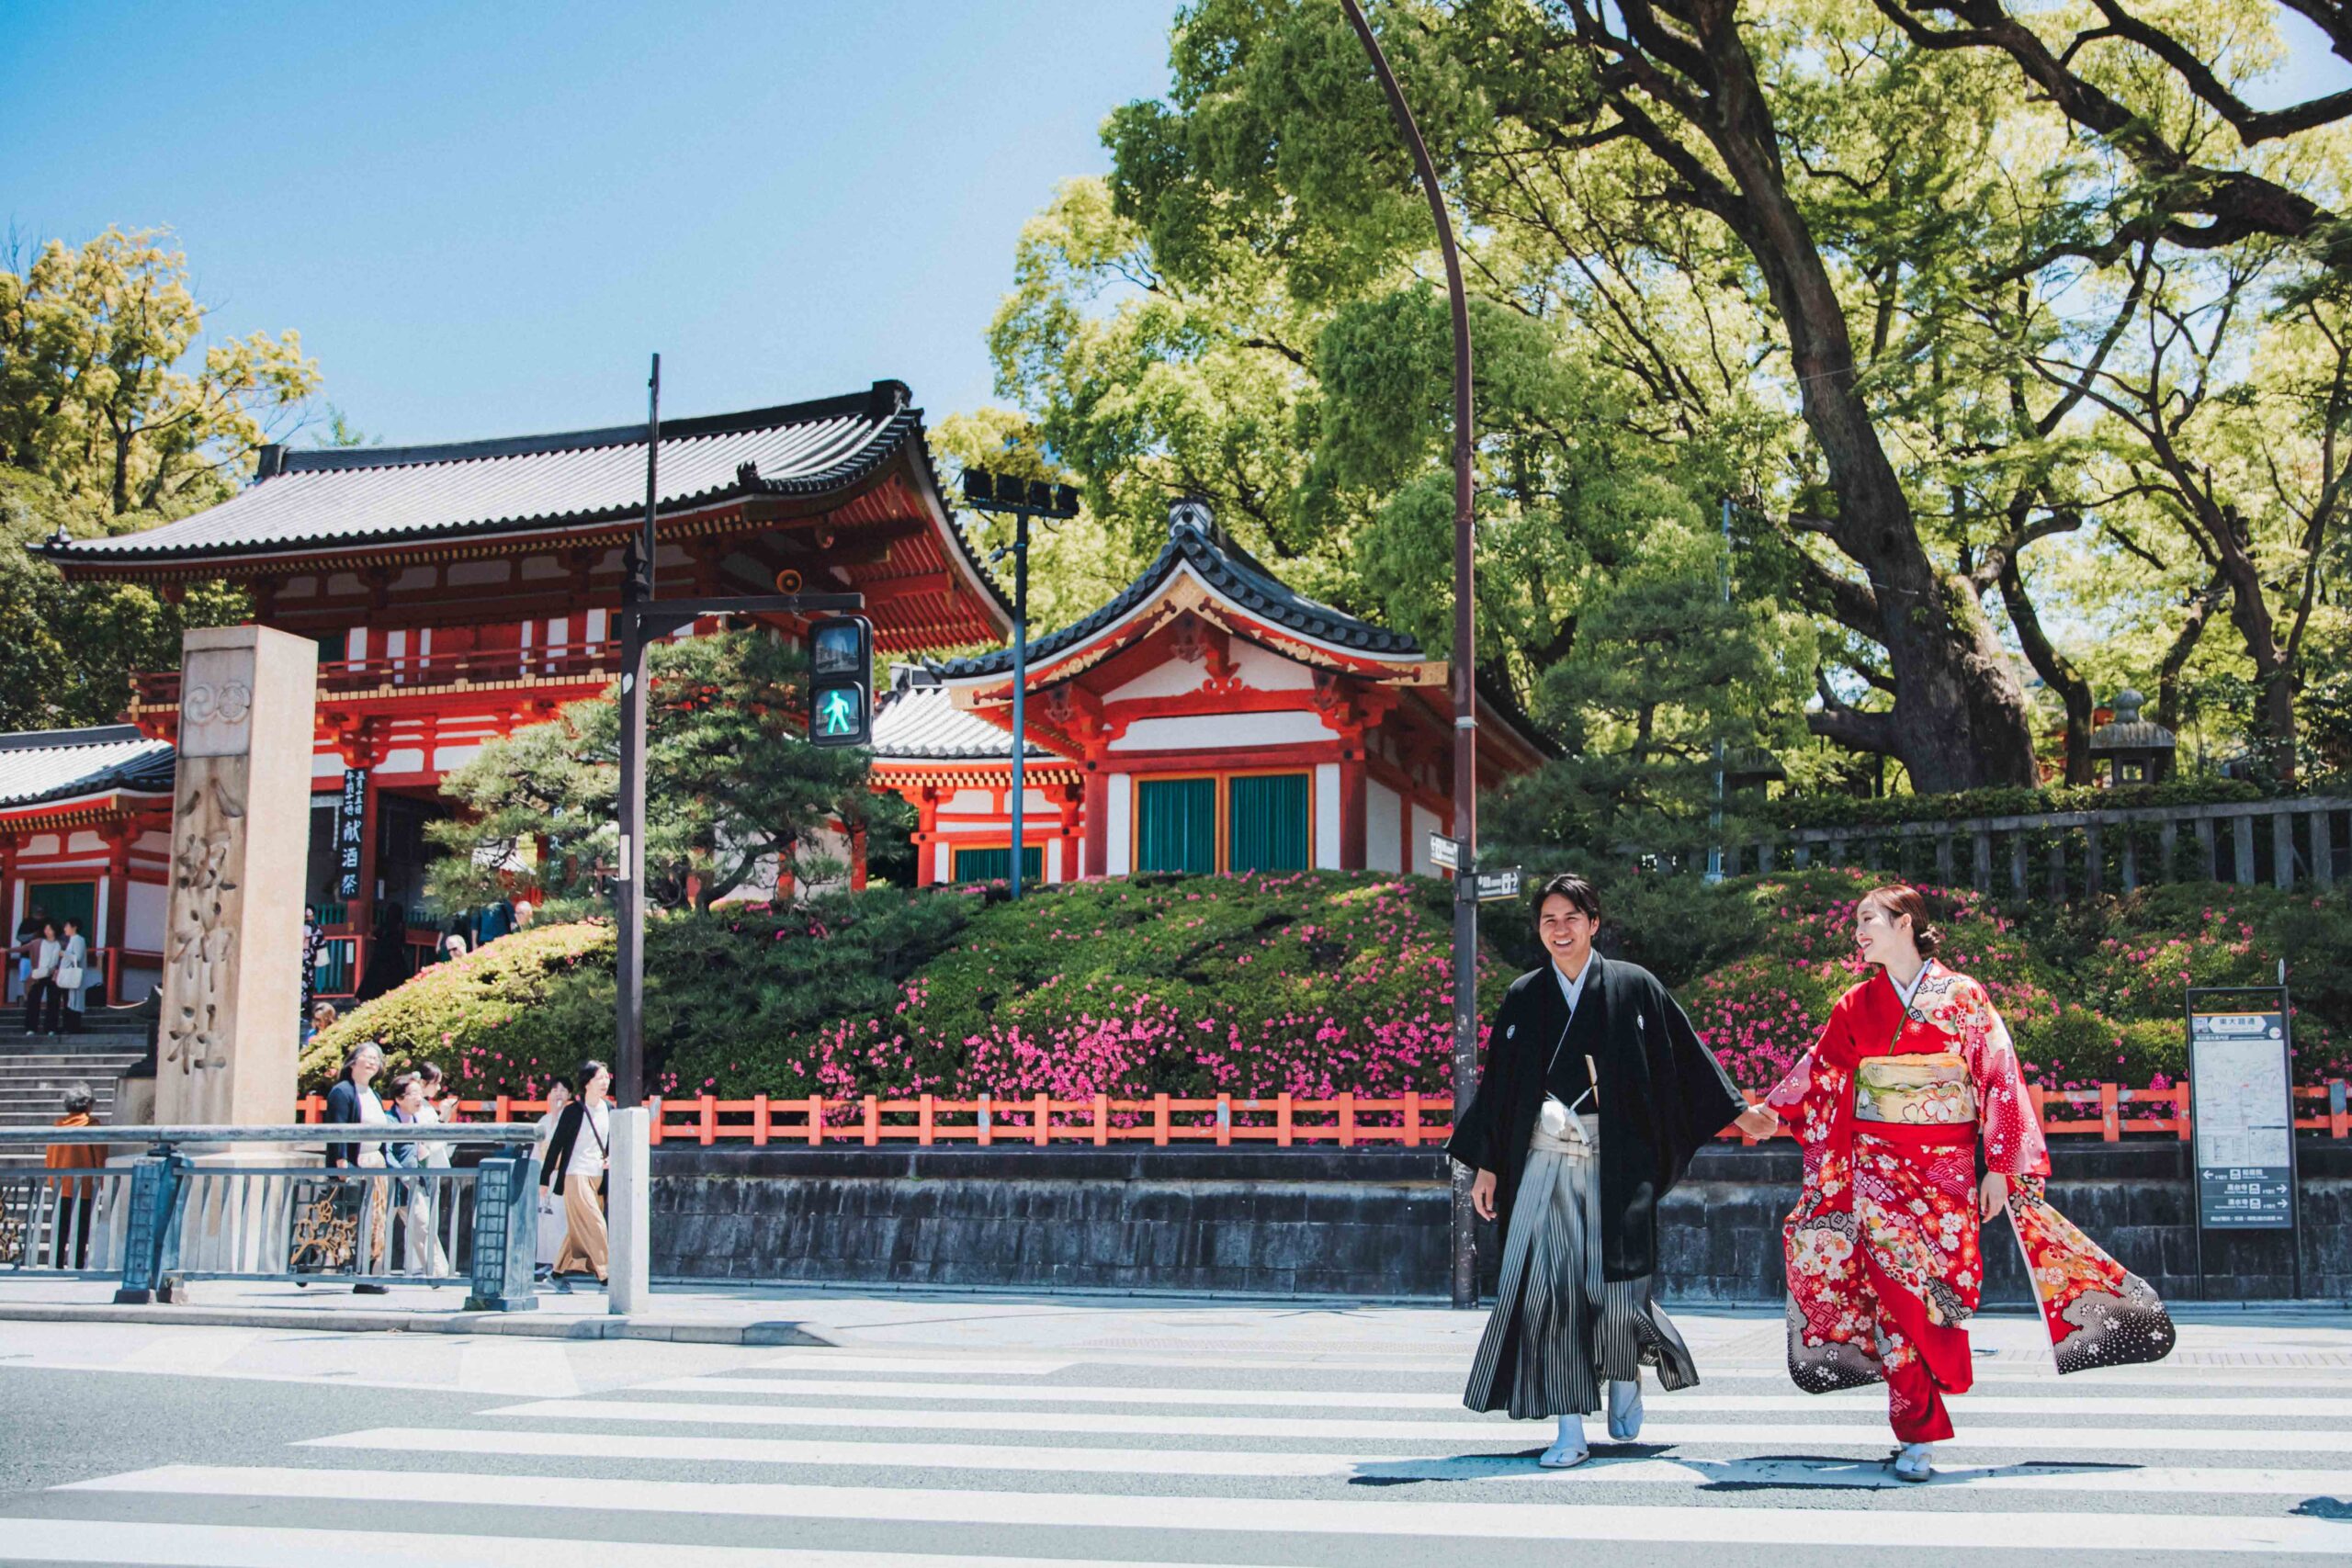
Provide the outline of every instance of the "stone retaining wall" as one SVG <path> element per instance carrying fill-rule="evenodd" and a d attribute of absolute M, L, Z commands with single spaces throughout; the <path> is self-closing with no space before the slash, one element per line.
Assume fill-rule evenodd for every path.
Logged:
<path fill-rule="evenodd" d="M 1443 1156 L 1413 1151 L 986 1149 L 724 1149 L 664 1145 L 653 1156 L 653 1272 L 663 1278 L 1439 1298 L 1446 1295 L 1448 1192 Z M 2287 1236 L 2274 1233 L 2207 1238 L 2207 1290 L 2199 1283 L 2186 1146 L 2173 1141 L 2061 1145 L 2052 1196 L 2058 1208 L 2171 1299 L 2281 1300 L 2294 1295 Z M 1675 1300 L 1758 1303 L 1781 1298 L 1780 1224 L 1796 1192 L 1797 1153 L 1783 1145 L 1710 1147 L 1661 1210 L 1663 1290 Z M 2307 1139 L 2303 1150 L 2305 1298 L 2352 1300 L 2352 1148 Z M 2026 1280 L 2005 1224 L 1987 1233 L 1988 1304 L 2024 1303 Z M 1482 1271 L 1492 1280 L 1494 1236 L 1481 1235 Z"/>

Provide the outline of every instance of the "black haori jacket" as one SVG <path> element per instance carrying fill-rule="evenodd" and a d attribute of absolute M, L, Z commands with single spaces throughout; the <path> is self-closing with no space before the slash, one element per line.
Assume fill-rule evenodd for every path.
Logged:
<path fill-rule="evenodd" d="M 1694 1153 L 1747 1109 L 1747 1102 L 1695 1032 L 1681 1008 L 1656 977 L 1636 964 L 1606 960 L 1595 953 L 1572 1021 L 1550 964 L 1521 976 L 1510 987 L 1492 1022 L 1482 1080 L 1446 1147 L 1450 1156 L 1468 1168 L 1496 1171 L 1498 1220 L 1505 1235 L 1546 1088 L 1546 1073 L 1558 1047 L 1553 1090 L 1571 1104 L 1590 1082 L 1583 1058 L 1592 1055 L 1599 1072 L 1600 1167 L 1604 1279 L 1619 1281 L 1647 1277 L 1657 1270 L 1656 1205 L 1679 1180 Z"/>

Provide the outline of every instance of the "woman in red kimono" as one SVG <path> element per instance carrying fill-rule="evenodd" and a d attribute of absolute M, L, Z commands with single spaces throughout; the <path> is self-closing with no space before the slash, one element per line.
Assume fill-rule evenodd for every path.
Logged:
<path fill-rule="evenodd" d="M 1804 1147 L 1804 1190 L 1785 1225 L 1791 1377 L 1810 1393 L 1885 1381 L 1895 1438 L 1894 1473 L 1905 1482 L 1929 1479 L 1932 1443 L 1953 1434 L 1944 1397 L 1969 1390 L 1973 1370 L 1964 1323 L 1977 1309 L 1984 1281 L 1979 1226 L 2006 1206 L 2055 1349 L 2058 1371 L 2160 1359 L 2173 1348 L 2173 1325 L 2155 1294 L 2048 1206 L 2042 1196 L 2050 1162 L 2013 1046 L 1982 985 L 1934 961 L 1939 937 L 1917 890 L 1894 885 L 1868 893 L 1856 908 L 1859 953 L 1881 971 L 1841 997 L 1815 1044 L 1767 1099 Z M 1985 1174 L 1977 1180 L 1975 1146 L 1981 1140 Z"/>

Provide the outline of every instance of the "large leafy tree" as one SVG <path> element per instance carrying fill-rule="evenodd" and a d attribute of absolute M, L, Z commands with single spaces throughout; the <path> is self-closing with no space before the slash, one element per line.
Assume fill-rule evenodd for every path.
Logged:
<path fill-rule="evenodd" d="M 867 789 L 867 752 L 810 746 L 805 737 L 808 674 L 804 655 L 763 630 L 749 629 L 659 644 L 650 652 L 645 891 L 654 908 L 706 908 L 786 864 L 809 880 L 824 880 L 842 869 L 824 853 L 824 833 L 835 823 L 887 838 L 902 837 L 908 825 L 902 801 Z M 428 893 L 451 908 L 483 902 L 520 885 L 558 912 L 602 907 L 616 859 L 619 718 L 615 692 L 568 705 L 551 721 L 517 729 L 445 777 L 442 792 L 460 804 L 461 815 L 428 829 L 442 856 L 429 872 Z"/>
<path fill-rule="evenodd" d="M 319 374 L 292 333 L 205 344 L 206 309 L 189 289 L 186 259 L 157 231 L 108 231 L 78 248 L 52 240 L 34 254 L 0 255 L 0 659 L 10 676 L 0 687 L 0 728 L 49 728 L 111 722 L 126 708 L 135 671 L 175 667 L 184 627 L 236 621 L 247 611 L 243 593 L 204 587 L 168 602 L 140 587 L 67 583 L 25 547 L 62 533 L 76 538 L 139 530 L 227 498 L 265 439 L 282 438 L 299 426 Z"/>
<path fill-rule="evenodd" d="M 2173 692 L 2223 625 L 2275 738 L 2301 651 L 2294 629 L 2335 513 L 2324 377 L 2305 375 L 2293 422 L 2301 446 L 2236 546 L 2166 473 L 2162 423 L 2126 419 L 2131 385 L 2176 398 L 2188 355 L 2163 338 L 2193 319 L 2217 413 L 2247 399 L 2246 365 L 2332 267 L 2333 101 L 2248 118 L 2249 83 L 2274 61 L 2266 0 L 2184 0 L 2150 23 L 2115 6 L 2014 17 L 1861 0 L 1596 6 L 1578 0 L 1395 0 L 1374 9 L 1459 208 L 1479 311 L 1482 630 L 1531 694 L 1616 574 L 1636 570 L 1651 525 L 1728 495 L 1738 499 L 1741 593 L 1807 604 L 1826 634 L 1807 728 L 1841 746 L 1898 759 L 1920 789 L 2030 781 L 2042 725 L 2063 721 L 2068 773 L 2083 777 L 2095 694 L 2123 679 Z M 1114 175 L 1080 226 L 1058 215 L 1023 241 L 1032 260 L 995 335 L 1003 386 L 1102 500 L 1130 478 L 1226 489 L 1246 521 L 1329 597 L 1374 605 L 1442 644 L 1442 321 L 1424 297 L 1431 258 L 1409 171 L 1338 8 L 1306 0 L 1201 0 L 1179 16 L 1170 95 L 1113 114 Z M 2224 470 L 2222 417 L 2175 442 L 2188 476 Z M 2066 92 L 2056 97 L 2029 39 L 2047 33 Z M 2018 665 L 2039 675 L 2054 714 L 2033 714 Z M 1287 416 L 1287 441 L 1266 449 L 1270 406 Z"/>
<path fill-rule="evenodd" d="M 100 497 L 115 517 L 137 512 L 175 513 L 213 499 L 249 467 L 254 450 L 317 389 L 319 374 L 292 331 L 201 344 L 208 312 L 187 280 L 187 260 L 162 231 L 110 229 L 77 249 L 52 239 L 27 263 L 14 256 L 0 270 L 0 451 L 13 466 L 40 474 L 75 497 Z"/>

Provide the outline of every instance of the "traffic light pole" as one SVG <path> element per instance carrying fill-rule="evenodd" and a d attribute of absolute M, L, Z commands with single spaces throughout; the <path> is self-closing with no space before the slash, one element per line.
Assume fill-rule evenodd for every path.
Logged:
<path fill-rule="evenodd" d="M 621 671 L 621 729 L 619 801 L 619 868 L 616 878 L 617 1011 L 614 1070 L 616 1105 L 629 1107 L 643 1103 L 643 951 L 648 650 L 652 644 L 707 616 L 769 614 L 802 616 L 860 612 L 865 604 L 863 593 L 820 593 L 660 600 L 631 593 L 620 610 Z M 651 519 L 649 510 L 646 544 L 632 546 L 632 557 L 642 548 L 650 574 Z"/>

